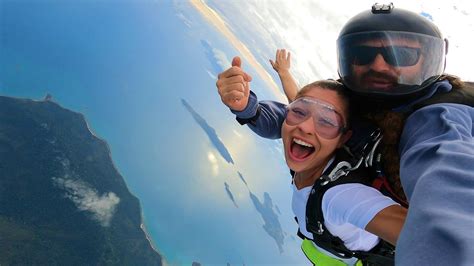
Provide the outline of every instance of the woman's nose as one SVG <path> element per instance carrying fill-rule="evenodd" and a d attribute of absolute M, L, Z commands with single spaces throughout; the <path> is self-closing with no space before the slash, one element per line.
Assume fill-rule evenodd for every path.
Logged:
<path fill-rule="evenodd" d="M 315 127 L 314 120 L 313 116 L 310 116 L 309 118 L 299 124 L 298 123 L 298 127 L 303 133 L 308 134 L 314 134 L 315 132 Z"/>

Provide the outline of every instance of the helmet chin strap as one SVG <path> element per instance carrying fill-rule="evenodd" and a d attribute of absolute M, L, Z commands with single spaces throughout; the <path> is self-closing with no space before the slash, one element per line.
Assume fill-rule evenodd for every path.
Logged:
<path fill-rule="evenodd" d="M 447 38 L 444 38 L 445 46 L 445 55 L 449 54 L 448 53 L 449 46 L 449 42 Z M 446 56 L 444 60 L 444 65 L 443 72 L 445 71 L 446 67 Z"/>

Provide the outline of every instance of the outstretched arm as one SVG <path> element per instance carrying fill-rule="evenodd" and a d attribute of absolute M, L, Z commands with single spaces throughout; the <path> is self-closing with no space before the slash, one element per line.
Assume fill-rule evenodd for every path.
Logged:
<path fill-rule="evenodd" d="M 286 105 L 282 103 L 274 101 L 258 101 L 257 97 L 251 90 L 250 92 L 248 104 L 244 110 L 240 111 L 231 110 L 239 119 L 248 119 L 247 124 L 251 130 L 261 137 L 272 139 L 276 139 L 281 138 L 281 130 L 286 114 Z"/>
<path fill-rule="evenodd" d="M 471 265 L 474 261 L 474 163 L 474 109 L 465 105 L 445 103 L 427 106 L 415 112 L 407 119 L 403 133 L 400 140 L 400 173 L 401 181 L 410 203 L 409 214 L 400 236 L 397 249 L 396 259 L 400 265 Z"/>
<path fill-rule="evenodd" d="M 275 61 L 269 60 L 273 68 L 278 74 L 284 91 L 290 103 L 294 100 L 298 91 L 298 86 L 296 82 L 289 71 L 291 66 L 291 53 L 286 51 L 285 49 L 277 49 L 275 59 Z"/>
<path fill-rule="evenodd" d="M 281 137 L 281 127 L 286 115 L 286 105 L 282 103 L 271 101 L 266 101 L 258 102 L 257 96 L 250 90 L 251 77 L 244 71 L 239 57 L 234 57 L 232 61 L 232 66 L 228 69 L 218 75 L 218 79 L 216 83 L 217 89 L 223 103 L 230 108 L 233 113 L 238 117 L 240 121 L 246 121 L 252 131 L 265 138 L 275 139 Z"/>
<path fill-rule="evenodd" d="M 374 234 L 395 246 L 399 236 L 407 215 L 407 209 L 399 205 L 393 205 L 387 207 L 383 209 L 375 215 L 373 219 L 369 222 L 365 228 L 365 230 Z"/>

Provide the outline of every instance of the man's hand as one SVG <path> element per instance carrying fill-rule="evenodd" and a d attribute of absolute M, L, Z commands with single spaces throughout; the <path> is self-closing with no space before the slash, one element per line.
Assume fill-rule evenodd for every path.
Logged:
<path fill-rule="evenodd" d="M 272 59 L 269 60 L 274 70 L 280 75 L 284 75 L 288 73 L 291 65 L 291 53 L 286 51 L 285 49 L 277 49 L 275 59 L 275 61 L 271 60 Z"/>
<path fill-rule="evenodd" d="M 241 111 L 245 109 L 248 103 L 250 88 L 249 83 L 252 79 L 251 76 L 244 72 L 241 67 L 241 58 L 237 56 L 233 58 L 231 67 L 218 75 L 218 79 L 216 83 L 217 89 L 223 103 L 231 109 L 237 111 Z"/>
<path fill-rule="evenodd" d="M 296 97 L 298 90 L 298 86 L 296 82 L 290 72 L 291 60 L 291 53 L 286 51 L 285 49 L 277 49 L 275 59 L 275 61 L 269 60 L 273 68 L 278 74 L 284 91 L 290 104 Z"/>

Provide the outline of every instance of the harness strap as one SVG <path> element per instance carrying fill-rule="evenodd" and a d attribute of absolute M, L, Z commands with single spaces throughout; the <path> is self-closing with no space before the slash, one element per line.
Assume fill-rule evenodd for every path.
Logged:
<path fill-rule="evenodd" d="M 393 190 L 388 181 L 387 177 L 381 174 L 375 178 L 371 186 L 375 188 L 385 195 L 390 195 L 391 198 L 401 205 L 406 208 L 408 208 L 408 202 L 405 200 L 399 197 Z"/>
<path fill-rule="evenodd" d="M 371 186 L 372 180 L 374 173 L 371 173 L 369 168 L 361 167 L 357 169 L 348 171 L 345 175 L 341 175 L 335 179 L 321 178 L 316 181 L 311 191 L 307 202 L 306 211 L 306 224 L 307 230 L 313 234 L 313 242 L 319 247 L 342 259 L 346 259 L 355 257 L 364 263 L 371 261 L 371 265 L 393 265 L 393 257 L 394 247 L 382 240 L 378 245 L 369 251 L 352 251 L 348 249 L 340 238 L 333 235 L 328 231 L 324 224 L 324 218 L 321 206 L 323 196 L 328 189 L 341 184 L 354 183 L 359 183 Z M 335 162 L 326 171 L 323 175 L 328 175 L 334 172 L 335 168 L 342 164 L 336 162 L 345 161 L 346 153 L 337 153 Z M 379 245 L 385 247 L 384 252 L 379 254 L 382 250 Z"/>
<path fill-rule="evenodd" d="M 448 92 L 436 94 L 432 97 L 413 106 L 412 110 L 409 113 L 426 106 L 438 103 L 454 103 L 461 104 L 469 106 L 474 107 L 474 83 L 465 81 L 462 87 L 457 87 L 453 86 L 452 90 Z M 446 79 L 450 79 L 445 76 L 439 80 Z"/>
<path fill-rule="evenodd" d="M 314 246 L 313 242 L 309 239 L 305 238 L 302 242 L 301 248 L 306 257 L 314 264 L 312 265 L 321 266 L 347 266 L 347 264 L 346 263 L 342 261 L 329 256 L 321 252 L 318 248 Z M 362 261 L 358 260 L 355 266 L 363 266 L 363 265 Z"/>

